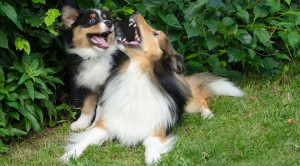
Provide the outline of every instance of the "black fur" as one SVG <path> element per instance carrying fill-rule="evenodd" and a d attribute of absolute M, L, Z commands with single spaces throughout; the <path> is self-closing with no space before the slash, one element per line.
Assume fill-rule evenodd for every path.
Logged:
<path fill-rule="evenodd" d="M 187 99 L 187 97 L 183 92 L 183 88 L 184 88 L 176 77 L 174 73 L 174 71 L 172 59 L 174 57 L 170 57 L 173 55 L 167 55 L 165 52 L 164 54 L 161 59 L 160 59 L 154 63 L 154 73 L 156 80 L 159 84 L 162 94 L 164 94 L 168 95 L 174 100 L 175 106 L 174 108 L 168 108 L 170 109 L 174 117 L 180 124 L 182 120 L 182 114 L 184 111 L 184 107 L 186 103 Z M 171 126 L 168 126 L 167 131 L 168 135 L 171 130 Z"/>

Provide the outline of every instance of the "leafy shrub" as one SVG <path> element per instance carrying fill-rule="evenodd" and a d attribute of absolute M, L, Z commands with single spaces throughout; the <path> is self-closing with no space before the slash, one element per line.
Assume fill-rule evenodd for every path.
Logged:
<path fill-rule="evenodd" d="M 296 62 L 300 58 L 299 43 L 300 39 L 299 30 L 300 19 L 299 0 L 293 1 L 287 0 L 283 1 L 277 0 L 250 0 L 246 1 L 238 0 L 231 1 L 227 0 L 198 0 L 194 1 L 188 0 L 154 0 L 150 1 L 144 0 L 127 0 L 122 2 L 115 0 L 103 0 L 101 5 L 98 1 L 88 0 L 77 0 L 79 7 L 84 8 L 103 6 L 103 8 L 112 10 L 114 14 L 122 18 L 124 13 L 129 14 L 136 10 L 143 15 L 152 26 L 167 33 L 174 46 L 181 54 L 185 56 L 188 72 L 191 73 L 202 71 L 211 71 L 219 75 L 231 77 L 241 77 L 241 73 L 262 72 L 267 75 L 281 73 L 283 68 L 286 63 L 291 63 L 295 70 L 299 70 Z"/>
<path fill-rule="evenodd" d="M 37 131 L 41 131 L 44 125 L 53 125 L 59 120 L 63 118 L 61 110 L 66 105 L 57 106 L 56 98 L 56 86 L 64 83 L 56 76 L 64 67 L 65 61 L 60 60 L 60 51 L 62 47 L 62 40 L 57 38 L 58 33 L 57 31 L 61 24 L 56 18 L 60 15 L 59 10 L 55 9 L 50 9 L 62 5 L 57 1 L 49 1 L 45 6 L 45 0 L 17 0 L 13 1 L 5 0 L 0 0 L 0 52 L 1 56 L 0 61 L 0 152 L 7 152 L 8 148 L 4 143 L 14 136 L 20 136 L 25 134 L 30 130 Z"/>

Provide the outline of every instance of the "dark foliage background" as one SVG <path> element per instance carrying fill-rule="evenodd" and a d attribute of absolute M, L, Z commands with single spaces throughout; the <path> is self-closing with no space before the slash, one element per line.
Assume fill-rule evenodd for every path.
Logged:
<path fill-rule="evenodd" d="M 300 55 L 299 44 L 300 4 L 298 0 L 161 0 L 77 0 L 77 4 L 81 9 L 102 7 L 106 10 L 111 10 L 117 19 L 126 19 L 135 10 L 141 13 L 152 26 L 166 33 L 176 50 L 185 57 L 185 64 L 189 74 L 197 72 L 209 71 L 219 75 L 234 78 L 240 78 L 250 73 L 261 74 L 268 76 L 280 75 L 288 71 L 299 73 L 299 63 Z M 62 0 L 0 0 L 0 51 L 1 55 L 0 62 L 0 152 L 7 152 L 8 148 L 4 143 L 15 136 L 19 137 L 31 130 L 40 132 L 45 125 L 52 126 L 63 121 L 63 109 L 71 110 L 69 106 L 63 103 L 62 96 L 68 86 L 61 88 L 63 84 L 62 78 L 65 78 L 66 57 L 63 51 L 63 25 L 59 20 L 60 10 L 63 5 Z"/>

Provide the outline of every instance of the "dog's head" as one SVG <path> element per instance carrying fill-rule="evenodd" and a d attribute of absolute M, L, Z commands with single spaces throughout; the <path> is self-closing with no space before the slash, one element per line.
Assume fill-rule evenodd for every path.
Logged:
<path fill-rule="evenodd" d="M 143 17 L 139 13 L 135 12 L 135 13 L 131 15 L 129 21 L 129 25 L 131 32 L 129 31 L 121 33 L 117 30 L 117 35 L 118 46 L 120 50 L 126 53 L 129 57 L 137 62 L 141 66 L 148 66 L 144 64 L 146 64 L 157 61 L 157 60 L 166 59 L 170 60 L 171 65 L 174 71 L 178 74 L 185 74 L 184 62 L 184 58 L 177 52 L 173 48 L 167 37 L 162 31 L 158 31 L 149 26 Z"/>
<path fill-rule="evenodd" d="M 100 54 L 108 49 L 113 44 L 114 40 L 114 27 L 110 13 L 103 11 L 99 9 L 77 10 L 68 6 L 64 6 L 62 10 L 62 20 L 64 24 L 70 28 L 69 33 L 66 40 L 67 44 L 67 48 L 70 53 L 75 53 L 85 58 L 92 58 Z"/>

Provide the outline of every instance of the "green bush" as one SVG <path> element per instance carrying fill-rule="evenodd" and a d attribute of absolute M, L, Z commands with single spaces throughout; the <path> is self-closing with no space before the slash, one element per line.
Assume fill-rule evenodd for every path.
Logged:
<path fill-rule="evenodd" d="M 219 75 L 230 77 L 241 77 L 242 73 L 258 73 L 262 72 L 268 76 L 274 74 L 280 74 L 287 63 L 293 70 L 299 72 L 299 67 L 297 63 L 300 56 L 299 45 L 300 37 L 299 33 L 300 15 L 300 5 L 299 0 L 294 1 L 286 0 L 282 1 L 278 0 L 218 0 L 153 0 L 149 1 L 145 0 L 127 0 L 122 2 L 115 0 L 104 0 L 100 2 L 91 0 L 78 0 L 79 7 L 83 8 L 103 6 L 103 8 L 112 10 L 116 16 L 124 18 L 123 14 L 130 14 L 136 9 L 141 13 L 152 26 L 167 33 L 174 46 L 181 54 L 185 56 L 186 62 L 185 64 L 189 73 L 204 71 L 211 71 Z"/>
<path fill-rule="evenodd" d="M 34 131 L 41 131 L 44 125 L 54 125 L 59 120 L 63 118 L 62 110 L 66 105 L 57 106 L 56 90 L 58 85 L 63 85 L 63 83 L 56 75 L 65 67 L 65 61 L 60 58 L 62 47 L 62 39 L 57 38 L 58 33 L 57 31 L 61 24 L 56 18 L 60 15 L 59 10 L 55 9 L 51 9 L 62 5 L 57 1 L 50 1 L 45 4 L 45 0 L 17 0 L 13 1 L 7 0 L 0 0 L 0 51 L 1 55 L 0 62 L 0 152 L 7 152 L 8 148 L 4 143 L 14 136 L 20 136 L 25 134 L 32 129 Z"/>

